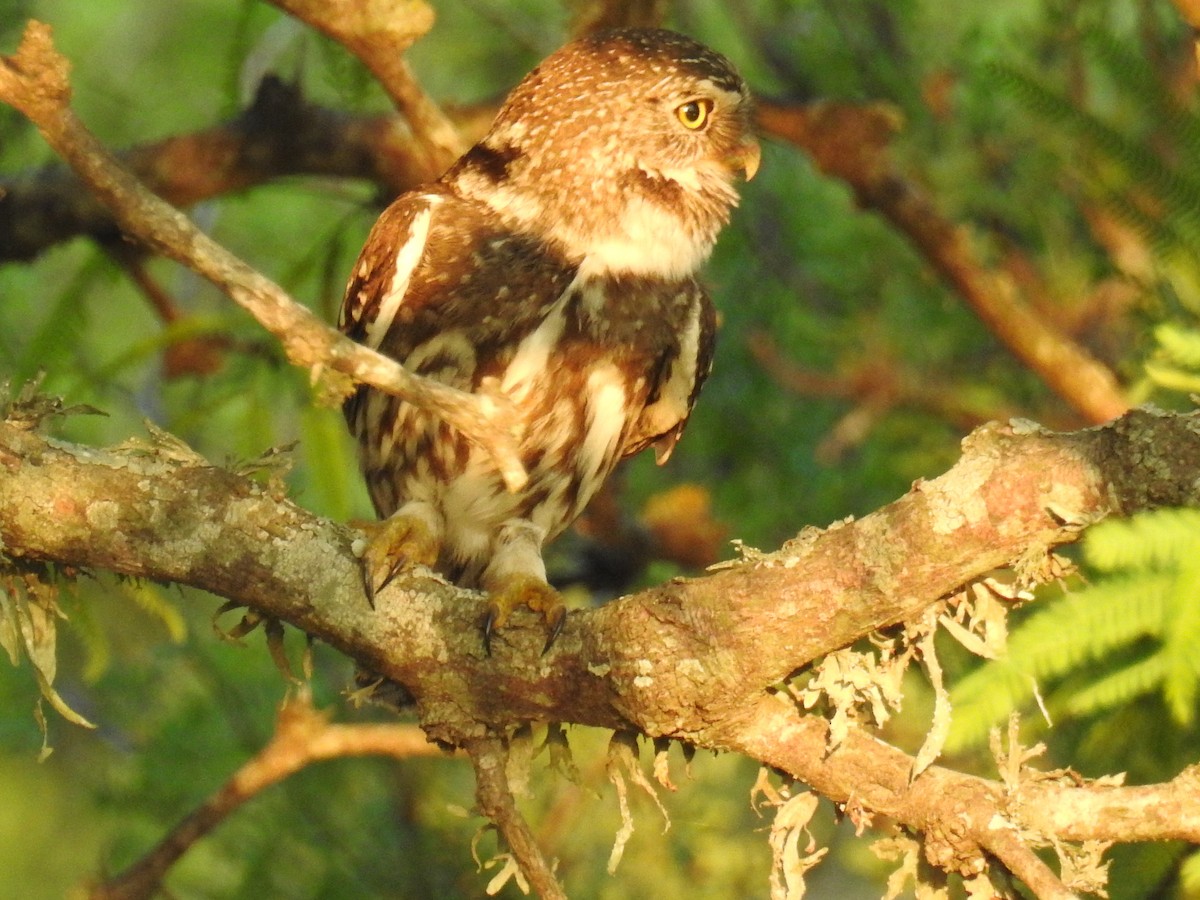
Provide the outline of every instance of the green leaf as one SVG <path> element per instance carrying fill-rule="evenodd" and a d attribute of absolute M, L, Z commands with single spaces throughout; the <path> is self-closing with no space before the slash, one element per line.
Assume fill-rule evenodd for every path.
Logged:
<path fill-rule="evenodd" d="M 1141 570 L 1152 570 L 1172 567 L 1200 552 L 1200 509 L 1163 509 L 1146 512 L 1127 519 L 1110 519 L 1100 523 L 1089 530 L 1083 542 L 1088 563 L 1098 570 L 1110 572 L 1122 569 Z"/>

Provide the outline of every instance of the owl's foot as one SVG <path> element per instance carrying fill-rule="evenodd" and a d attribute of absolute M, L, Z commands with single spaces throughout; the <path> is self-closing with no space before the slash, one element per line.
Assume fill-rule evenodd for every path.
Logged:
<path fill-rule="evenodd" d="M 375 594 L 384 589 L 399 573 L 418 565 L 431 567 L 436 564 L 440 551 L 440 542 L 427 522 L 418 516 L 400 514 L 364 527 L 369 539 L 362 558 L 364 582 L 368 598 L 373 606 Z"/>
<path fill-rule="evenodd" d="M 530 574 L 513 574 L 505 577 L 492 587 L 489 593 L 489 605 L 483 626 L 484 643 L 486 651 L 490 656 L 492 634 L 504 625 L 512 611 L 522 605 L 541 614 L 547 625 L 548 635 L 542 651 L 543 655 L 550 649 L 565 623 L 566 609 L 560 594 L 542 579 Z"/>

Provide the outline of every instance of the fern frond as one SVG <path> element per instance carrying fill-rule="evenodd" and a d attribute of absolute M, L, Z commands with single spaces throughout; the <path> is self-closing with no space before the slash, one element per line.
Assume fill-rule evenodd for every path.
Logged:
<path fill-rule="evenodd" d="M 1166 675 L 1167 661 L 1163 653 L 1154 655 L 1101 678 L 1088 687 L 1075 693 L 1066 703 L 1068 713 L 1079 716 L 1120 707 L 1136 697 L 1147 695 L 1160 687 Z"/>
<path fill-rule="evenodd" d="M 1014 664 L 1009 656 L 989 662 L 977 669 L 957 684 L 951 691 L 951 708 L 954 714 L 944 748 L 951 753 L 985 743 L 991 728 L 1014 711 L 1026 706 L 1032 699 L 1037 686 L 1032 676 Z"/>
<path fill-rule="evenodd" d="M 1194 554 L 1177 565 L 1174 584 L 1167 601 L 1171 607 L 1169 615 L 1170 626 L 1166 631 L 1161 653 L 1166 663 L 1166 673 L 1163 688 L 1164 698 L 1173 717 L 1179 725 L 1189 725 L 1194 718 L 1197 693 L 1200 688 L 1200 659 L 1195 651 L 1200 642 L 1200 572 L 1200 557 Z"/>
<path fill-rule="evenodd" d="M 1035 688 L 1145 637 L 1161 635 L 1167 615 L 1167 600 L 1176 580 L 1172 573 L 1140 573 L 1113 577 L 1065 596 L 1031 616 L 1010 634 L 1007 657 L 984 664 L 963 678 L 951 691 L 951 702 L 956 714 L 947 747 L 953 749 L 971 745 L 985 738 L 989 727 L 1033 698 Z"/>
<path fill-rule="evenodd" d="M 1130 42 L 1102 29 L 1096 29 L 1088 33 L 1088 43 L 1095 50 L 1097 58 L 1124 90 L 1132 96 L 1140 108 L 1151 112 L 1154 120 L 1165 134 L 1169 134 L 1185 155 L 1194 159 L 1200 159 L 1200 116 L 1181 103 L 1145 55 L 1132 52 Z"/>
<path fill-rule="evenodd" d="M 1088 531 L 1084 541 L 1085 554 L 1089 565 L 1100 571 L 1165 569 L 1171 567 L 1200 554 L 1200 509 L 1171 508 L 1144 512 L 1127 519 L 1112 519 L 1099 523 Z"/>
<path fill-rule="evenodd" d="M 1184 370 L 1177 367 L 1148 361 L 1144 366 L 1145 375 L 1157 386 L 1166 390 L 1189 394 L 1200 393 L 1200 374 Z"/>
<path fill-rule="evenodd" d="M 1086 149 L 1116 169 L 1124 183 L 1118 187 L 1110 183 L 1105 187 L 1106 202 L 1115 202 L 1122 192 L 1133 185 L 1139 193 L 1149 193 L 1162 208 L 1154 236 L 1154 245 L 1159 252 L 1185 249 L 1200 237 L 1200 182 L 1194 179 L 1183 169 L 1169 166 L 1141 140 L 1128 136 L 1033 77 L 1015 68 L 996 64 L 990 67 L 998 86 L 1032 112 L 1073 133 Z M 1133 211 L 1134 205 L 1127 202 L 1117 208 L 1127 215 Z M 1148 216 L 1138 216 L 1140 228 L 1147 224 Z M 1092 182 L 1099 182 L 1098 173 L 1093 173 Z"/>
<path fill-rule="evenodd" d="M 1165 657 L 1165 676 L 1163 684 L 1163 694 L 1167 707 L 1176 723 L 1182 726 L 1190 725 L 1194 718 L 1198 686 L 1198 672 L 1193 660 L 1186 656 L 1161 654 Z"/>
<path fill-rule="evenodd" d="M 1091 660 L 1102 658 L 1108 653 L 1142 638 L 1161 634 L 1166 612 L 1166 599 L 1175 581 L 1169 574 L 1140 574 L 1110 578 L 1067 595 L 1029 618 L 1009 637 L 1009 657 L 1032 676 L 1041 679 L 1058 677 Z"/>
<path fill-rule="evenodd" d="M 1181 233 L 1178 223 L 1166 216 L 1161 211 L 1152 215 L 1125 193 L 1105 189 L 1097 199 L 1110 209 L 1117 217 L 1128 225 L 1144 242 L 1156 258 L 1160 267 L 1177 266 L 1184 262 L 1192 263 L 1194 259 L 1193 243 L 1189 243 L 1187 236 Z"/>

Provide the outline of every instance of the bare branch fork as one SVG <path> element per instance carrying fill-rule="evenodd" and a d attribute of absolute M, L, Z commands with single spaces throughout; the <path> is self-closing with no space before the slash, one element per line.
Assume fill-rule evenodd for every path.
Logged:
<path fill-rule="evenodd" d="M 462 433 L 488 450 L 507 484 L 516 489 L 527 478 L 514 446 L 514 411 L 504 395 L 474 396 L 408 372 L 398 363 L 339 334 L 290 297 L 279 287 L 199 230 L 189 218 L 150 192 L 121 166 L 70 110 L 69 62 L 53 48 L 50 26 L 30 21 L 16 54 L 0 59 L 0 99 L 13 106 L 35 123 L 49 144 L 74 168 L 87 185 L 111 208 L 121 229 L 155 250 L 195 270 L 235 300 L 281 342 L 290 361 L 319 375 L 326 367 L 358 381 L 386 390 L 416 405 L 433 410 Z"/>

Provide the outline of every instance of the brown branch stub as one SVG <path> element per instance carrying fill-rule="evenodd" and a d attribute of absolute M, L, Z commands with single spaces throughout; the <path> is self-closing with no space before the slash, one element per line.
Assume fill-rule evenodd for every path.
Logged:
<path fill-rule="evenodd" d="M 274 284 L 199 230 L 186 216 L 157 197 L 119 165 L 65 104 L 70 91 L 59 83 L 67 63 L 53 47 L 48 27 L 31 21 L 14 63 L 5 59 L 0 70 L 0 100 L 11 103 L 31 118 L 49 143 L 66 160 L 111 210 L 124 231 L 207 278 L 243 307 L 280 340 L 291 362 L 319 373 L 324 366 L 384 390 L 435 413 L 488 451 L 507 485 L 518 489 L 527 477 L 516 451 L 514 407 L 501 393 L 478 397 L 412 374 L 391 359 L 354 342 L 329 327 Z M 44 79 L 58 87 L 38 88 Z"/>
<path fill-rule="evenodd" d="M 471 759 L 476 779 L 476 798 L 479 811 L 495 825 L 521 871 L 539 897 L 551 900 L 565 900 L 566 896 L 551 866 L 545 858 L 530 828 L 518 809 L 506 773 L 508 752 L 503 741 L 497 737 L 487 736 L 467 741 L 465 748 Z"/>
<path fill-rule="evenodd" d="M 900 231 L 1016 358 L 1033 371 L 1086 421 L 1099 424 L 1120 416 L 1130 405 L 1112 371 L 1040 315 L 1024 300 L 1010 274 L 987 267 L 978 257 L 967 229 L 946 219 L 920 187 L 897 174 L 886 149 L 900 123 L 896 113 L 884 105 L 860 107 L 825 102 L 804 106 L 763 101 L 758 104 L 758 118 L 761 129 L 807 150 L 821 170 L 848 183 L 862 206 L 879 212 Z"/>
<path fill-rule="evenodd" d="M 16 52 L 10 57 L 0 57 L 0 87 L 4 90 L 7 101 L 30 119 L 34 119 L 37 111 L 49 107 L 58 107 L 68 105 L 71 98 L 69 61 L 57 52 L 53 44 L 53 33 L 50 25 L 32 20 L 26 29 Z M 10 90 L 15 99 L 7 100 Z"/>

